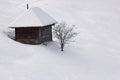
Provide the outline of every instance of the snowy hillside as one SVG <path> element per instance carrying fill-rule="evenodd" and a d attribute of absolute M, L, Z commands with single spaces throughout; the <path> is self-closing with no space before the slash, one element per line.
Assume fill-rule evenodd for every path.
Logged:
<path fill-rule="evenodd" d="M 19 1 L 15 0 L 0 0 L 0 34 L 0 80 L 120 80 L 120 36 L 119 38 L 120 32 L 120 1 L 118 0 L 43 0 L 37 1 L 30 5 L 35 6 L 42 8 L 44 10 L 57 20 L 59 21 L 63 20 L 66 21 L 71 24 L 75 24 L 77 28 L 76 31 L 77 31 L 81 34 L 77 37 L 76 42 L 75 42 L 70 45 L 66 47 L 64 53 L 60 52 L 59 47 L 56 40 L 48 45 L 47 46 L 43 45 L 27 45 L 16 42 L 10 39 L 4 34 L 2 29 L 6 27 L 16 18 L 16 16 L 20 15 L 21 14 L 19 13 L 24 11 L 24 4 L 25 4 L 24 0 Z M 19 5 L 18 8 L 14 6 Z"/>

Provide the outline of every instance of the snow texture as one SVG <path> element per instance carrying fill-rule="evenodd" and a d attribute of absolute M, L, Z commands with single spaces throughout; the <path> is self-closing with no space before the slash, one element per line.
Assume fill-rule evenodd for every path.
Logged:
<path fill-rule="evenodd" d="M 80 34 L 81 35 L 76 38 L 76 42 L 72 43 L 66 47 L 64 53 L 60 52 L 60 48 L 57 42 L 55 38 L 53 42 L 49 43 L 47 46 L 43 45 L 27 45 L 16 42 L 10 39 L 4 34 L 3 35 L 3 31 L 9 29 L 9 28 L 6 29 L 11 22 L 15 20 L 16 17 L 26 10 L 26 6 L 24 0 L 14 0 L 14 4 L 13 2 L 12 4 L 13 0 L 0 0 L 0 13 L 0 80 L 120 80 L 120 0 L 41 0 L 37 2 L 30 4 L 30 6 L 39 7 L 57 20 L 59 21 L 64 20 L 68 22 L 66 23 L 75 24 L 76 26 L 76 32 L 79 32 Z"/>
<path fill-rule="evenodd" d="M 29 9 L 24 13 L 23 14 L 23 15 L 17 18 L 10 26 L 13 27 L 37 27 L 35 26 L 39 27 L 42 27 L 48 25 L 54 24 L 58 22 L 42 10 L 40 8 L 36 7 L 31 7 L 33 8 Z"/>

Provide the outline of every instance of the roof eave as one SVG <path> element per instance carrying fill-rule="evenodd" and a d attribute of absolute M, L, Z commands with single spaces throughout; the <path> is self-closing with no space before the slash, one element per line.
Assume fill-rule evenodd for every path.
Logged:
<path fill-rule="evenodd" d="M 10 28 L 22 28 L 33 27 L 45 27 L 50 25 L 54 25 L 58 23 L 56 22 L 48 25 L 38 26 L 25 26 L 17 27 L 19 26 L 13 27 L 7 27 Z"/>

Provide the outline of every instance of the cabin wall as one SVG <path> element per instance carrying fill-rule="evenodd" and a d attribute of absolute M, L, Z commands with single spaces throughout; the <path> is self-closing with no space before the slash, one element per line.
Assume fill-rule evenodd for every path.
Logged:
<path fill-rule="evenodd" d="M 51 26 L 47 26 L 40 29 L 43 29 L 38 33 L 41 33 L 41 37 L 39 37 L 43 40 L 41 41 L 52 41 L 52 27 Z"/>
<path fill-rule="evenodd" d="M 16 41 L 17 41 L 28 44 L 37 44 L 47 41 L 52 41 L 52 27 L 50 26 L 46 26 L 44 27 L 33 27 L 19 28 L 15 28 L 15 37 Z"/>
<path fill-rule="evenodd" d="M 38 33 L 39 33 L 38 28 L 16 28 L 15 31 L 16 39 L 35 39 L 39 36 Z"/>
<path fill-rule="evenodd" d="M 15 28 L 15 40 L 23 43 L 29 44 L 36 43 L 35 39 L 36 40 L 39 36 L 38 33 L 39 35 L 39 27 L 27 27 L 23 28 Z"/>

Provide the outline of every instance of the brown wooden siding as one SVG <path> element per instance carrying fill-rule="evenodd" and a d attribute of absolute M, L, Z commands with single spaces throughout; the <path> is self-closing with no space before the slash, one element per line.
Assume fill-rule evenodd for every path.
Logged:
<path fill-rule="evenodd" d="M 16 39 L 33 39 L 38 38 L 38 32 L 39 34 L 38 28 L 16 28 L 15 31 Z"/>
<path fill-rule="evenodd" d="M 15 28 L 15 37 L 17 41 L 24 43 L 30 44 L 34 44 L 41 43 L 47 41 L 52 41 L 52 27 L 50 26 L 47 26 L 43 27 L 33 27 L 19 28 Z"/>
<path fill-rule="evenodd" d="M 52 30 L 51 26 L 46 26 L 48 27 L 43 27 L 42 30 L 42 39 L 45 40 L 52 40 Z"/>

